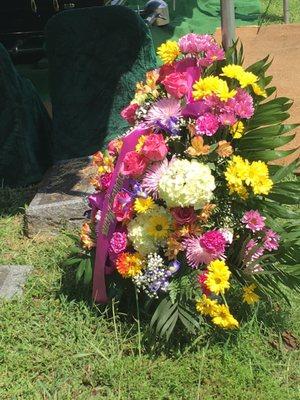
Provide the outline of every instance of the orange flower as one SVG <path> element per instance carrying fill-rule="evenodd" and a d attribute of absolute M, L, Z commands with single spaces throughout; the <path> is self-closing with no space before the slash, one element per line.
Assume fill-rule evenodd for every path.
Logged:
<path fill-rule="evenodd" d="M 178 253 L 184 249 L 183 245 L 177 240 L 176 235 L 173 235 L 169 237 L 167 241 L 167 248 L 166 253 L 165 253 L 169 260 L 173 260 L 177 257 Z"/>
<path fill-rule="evenodd" d="M 141 256 L 137 253 L 131 254 L 127 252 L 124 252 L 119 255 L 116 261 L 116 267 L 121 276 L 125 278 L 132 277 L 140 273 L 141 270 L 143 265 L 143 260 Z"/>
<path fill-rule="evenodd" d="M 90 180 L 90 184 L 97 190 L 101 190 L 101 184 L 98 176 L 94 176 L 96 177 L 91 177 Z"/>
<path fill-rule="evenodd" d="M 211 216 L 213 211 L 216 207 L 216 206 L 217 205 L 208 203 L 202 209 L 199 215 L 198 214 L 198 218 L 203 224 L 207 223 L 207 222 Z"/>
<path fill-rule="evenodd" d="M 101 151 L 97 151 L 96 153 L 92 155 L 92 161 L 94 165 L 101 166 L 103 163 L 103 159 L 104 157 L 102 152 Z"/>
<path fill-rule="evenodd" d="M 190 123 L 188 126 L 188 130 L 191 137 L 195 136 L 196 132 L 196 129 L 195 124 Z"/>
<path fill-rule="evenodd" d="M 92 231 L 89 223 L 85 223 L 82 225 L 80 237 L 81 243 L 83 248 L 90 251 L 90 250 L 96 246 L 96 244 L 94 240 L 92 238 Z"/>
<path fill-rule="evenodd" d="M 193 157 L 197 156 L 204 155 L 208 154 L 210 150 L 210 146 L 208 145 L 204 145 L 204 141 L 202 137 L 203 136 L 196 136 L 192 138 L 191 142 L 192 146 L 187 149 L 187 153 Z"/>
<path fill-rule="evenodd" d="M 232 155 L 233 151 L 233 149 L 230 143 L 224 140 L 218 142 L 217 154 L 221 157 L 228 157 Z"/>

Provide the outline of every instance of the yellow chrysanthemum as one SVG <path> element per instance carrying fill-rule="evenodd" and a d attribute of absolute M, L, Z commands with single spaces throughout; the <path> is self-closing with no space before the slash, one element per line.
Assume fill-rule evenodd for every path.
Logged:
<path fill-rule="evenodd" d="M 254 74 L 251 72 L 244 72 L 237 77 L 237 78 L 242 88 L 244 88 L 250 85 L 252 85 L 256 83 L 258 79 L 258 77 Z"/>
<path fill-rule="evenodd" d="M 196 303 L 196 310 L 203 315 L 208 316 L 213 316 L 215 311 L 218 306 L 218 304 L 216 300 L 212 300 L 210 299 L 205 295 L 203 295 L 200 300 L 199 299 Z"/>
<path fill-rule="evenodd" d="M 125 252 L 126 253 L 121 253 L 118 257 L 116 261 L 116 266 L 117 270 L 124 278 L 133 277 L 138 274 L 141 270 L 143 266 L 143 258 L 137 253 L 132 254 Z"/>
<path fill-rule="evenodd" d="M 141 135 L 139 138 L 137 143 L 135 147 L 135 151 L 139 153 L 141 150 L 146 140 L 147 136 L 145 135 Z"/>
<path fill-rule="evenodd" d="M 252 86 L 252 88 L 255 94 L 259 96 L 264 97 L 265 97 L 266 99 L 267 95 L 266 91 L 262 88 L 256 83 L 253 83 Z"/>
<path fill-rule="evenodd" d="M 222 70 L 222 74 L 219 75 L 224 76 L 225 76 L 232 79 L 238 79 L 236 78 L 245 72 L 242 66 L 233 64 L 229 64 L 229 65 L 223 67 Z"/>
<path fill-rule="evenodd" d="M 203 98 L 212 94 L 216 94 L 223 102 L 233 97 L 236 93 L 235 89 L 230 91 L 226 82 L 218 77 L 212 76 L 207 77 L 199 80 L 193 86 L 194 91 L 193 92 L 193 96 L 195 100 L 199 100 Z"/>
<path fill-rule="evenodd" d="M 146 197 L 148 198 L 137 198 L 134 203 L 134 210 L 138 213 L 144 213 L 151 208 L 152 208 L 156 205 L 151 197 Z"/>
<path fill-rule="evenodd" d="M 169 232 L 170 226 L 170 224 L 168 218 L 164 215 L 154 215 L 149 218 L 147 230 L 149 235 L 156 239 L 163 239 L 167 237 Z"/>
<path fill-rule="evenodd" d="M 180 52 L 179 46 L 178 45 L 176 41 L 172 41 L 168 40 L 159 47 L 158 46 L 157 53 L 158 55 L 165 65 L 166 64 L 170 64 L 179 56 Z"/>
<path fill-rule="evenodd" d="M 238 121 L 233 125 L 232 125 L 230 129 L 230 133 L 232 134 L 234 139 L 238 139 L 242 137 L 244 133 L 245 129 L 244 125 L 242 121 Z"/>
<path fill-rule="evenodd" d="M 273 181 L 269 178 L 269 172 L 267 164 L 261 161 L 253 161 L 250 166 L 248 175 L 248 179 L 246 179 L 246 183 L 251 185 L 252 188 L 255 195 L 264 194 L 262 195 L 267 195 L 270 191 L 273 185 Z"/>
<path fill-rule="evenodd" d="M 243 301 L 247 303 L 248 304 L 253 304 L 259 301 L 260 297 L 253 291 L 256 289 L 256 285 L 254 284 L 252 284 L 248 286 L 243 288 Z"/>
<path fill-rule="evenodd" d="M 234 329 L 239 327 L 239 323 L 238 322 L 233 316 L 230 312 L 228 306 L 224 305 L 218 305 L 214 310 L 214 316 L 213 314 L 212 322 L 219 327 L 225 329 Z"/>
<path fill-rule="evenodd" d="M 251 72 L 248 72 L 244 70 L 242 66 L 233 64 L 231 64 L 222 68 L 222 72 L 221 76 L 225 76 L 229 78 L 238 80 L 242 88 L 255 84 L 257 82 L 258 78 L 256 75 Z"/>
<path fill-rule="evenodd" d="M 219 260 L 215 260 L 209 264 L 208 269 L 209 273 L 207 274 L 206 285 L 209 290 L 214 293 L 218 295 L 220 294 L 224 294 L 225 290 L 230 287 L 229 280 L 231 273 L 229 269 L 226 265 L 224 261 Z"/>

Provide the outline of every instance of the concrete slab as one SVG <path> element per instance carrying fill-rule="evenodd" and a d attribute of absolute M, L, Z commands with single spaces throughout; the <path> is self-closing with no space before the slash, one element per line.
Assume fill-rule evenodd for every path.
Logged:
<path fill-rule="evenodd" d="M 57 234 L 62 227 L 72 228 L 81 225 L 84 218 L 84 212 L 88 209 L 87 198 L 94 190 L 93 186 L 90 183 L 90 178 L 95 172 L 95 167 L 91 165 L 89 158 L 81 158 L 61 162 L 52 167 L 45 176 L 36 195 L 30 204 L 25 214 L 26 229 L 29 237 L 42 233 L 48 235 L 52 235 Z"/>
<path fill-rule="evenodd" d="M 26 282 L 28 276 L 30 272 L 33 268 L 32 266 L 22 265 L 0 265 L 0 298 L 6 299 L 10 299 L 16 296 L 22 296 L 23 288 Z"/>
<path fill-rule="evenodd" d="M 263 58 L 269 54 L 273 62 L 269 70 L 269 74 L 273 76 L 273 80 L 270 84 L 277 87 L 277 95 L 290 98 L 295 102 L 289 112 L 291 116 L 287 123 L 300 123 L 300 60 L 300 24 L 277 24 L 275 25 L 263 25 L 260 29 L 256 26 L 241 27 L 237 29 L 237 37 L 240 39 L 244 46 L 245 61 L 244 65 L 247 66 Z M 290 149 L 299 147 L 300 143 L 300 127 L 293 132 L 296 133 L 296 138 L 282 149 Z M 286 164 L 299 157 L 300 151 L 300 150 L 291 156 L 277 161 L 281 164 Z M 221 42 L 221 33 L 219 29 L 216 32 L 216 39 Z"/>

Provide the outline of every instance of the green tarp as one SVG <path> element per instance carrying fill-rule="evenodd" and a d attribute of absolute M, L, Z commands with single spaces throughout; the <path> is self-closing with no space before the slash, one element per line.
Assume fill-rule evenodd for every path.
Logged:
<path fill-rule="evenodd" d="M 217 27 L 221 26 L 220 5 L 220 0 L 176 0 L 176 6 L 174 11 L 173 6 L 173 0 L 165 0 L 169 6 L 170 18 L 171 22 L 168 26 L 160 27 L 151 27 L 154 43 L 156 47 L 168 39 L 177 39 L 181 36 L 189 32 L 202 33 L 214 33 Z M 257 25 L 260 14 L 260 4 L 259 0 L 235 0 L 235 14 L 237 26 L 248 25 Z M 138 6 L 141 10 L 147 2 L 144 0 L 128 0 L 126 4 L 136 9 Z"/>
<path fill-rule="evenodd" d="M 20 77 L 12 63 L 8 54 L 4 47 L 0 44 L 0 152 L 0 187 L 5 186 L 14 187 L 19 186 L 23 186 L 35 183 L 41 180 L 45 171 L 52 163 L 52 132 L 51 121 L 35 89 L 30 81 L 24 78 Z"/>
<path fill-rule="evenodd" d="M 100 7 L 80 9 L 61 13 L 51 19 L 46 28 L 46 40 L 49 63 L 50 90 L 53 108 L 54 150 L 55 159 L 59 160 L 90 155 L 107 143 L 110 139 L 122 134 L 128 129 L 128 124 L 120 117 L 120 112 L 131 100 L 133 96 L 136 82 L 144 78 L 146 71 L 155 67 L 156 59 L 152 39 L 149 29 L 141 18 L 128 8 L 115 6 L 116 7 Z"/>

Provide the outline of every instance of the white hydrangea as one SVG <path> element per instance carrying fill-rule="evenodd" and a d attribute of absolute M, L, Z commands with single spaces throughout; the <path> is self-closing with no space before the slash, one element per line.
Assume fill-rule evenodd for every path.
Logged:
<path fill-rule="evenodd" d="M 168 165 L 170 166 L 160 179 L 158 187 L 159 197 L 165 201 L 168 207 L 186 207 L 193 206 L 196 210 L 202 208 L 207 203 L 211 201 L 215 187 L 215 180 L 208 165 L 206 165 L 195 160 L 177 159 Z"/>

